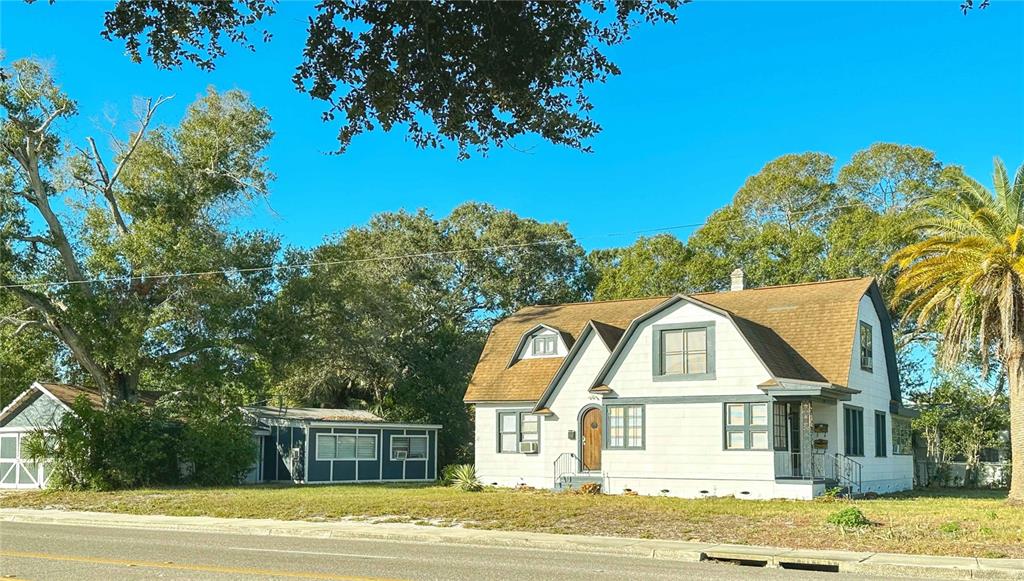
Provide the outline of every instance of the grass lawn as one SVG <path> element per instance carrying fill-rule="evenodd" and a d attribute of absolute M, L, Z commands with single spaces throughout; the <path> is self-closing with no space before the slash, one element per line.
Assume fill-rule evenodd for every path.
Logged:
<path fill-rule="evenodd" d="M 967 556 L 1024 558 L 1024 508 L 1007 505 L 1005 491 L 919 491 L 854 502 L 874 524 L 847 531 L 826 523 L 828 515 L 849 505 L 847 501 L 753 501 L 728 498 L 690 500 L 656 497 L 590 495 L 492 489 L 470 494 L 434 485 L 341 485 L 337 486 L 252 486 L 208 489 L 176 488 L 105 492 L 22 491 L 6 493 L 0 499 L 3 507 L 53 508 L 139 514 L 194 515 L 312 520 L 316 521 L 358 518 L 476 528 L 770 545 L 797 548 L 821 548 Z"/>

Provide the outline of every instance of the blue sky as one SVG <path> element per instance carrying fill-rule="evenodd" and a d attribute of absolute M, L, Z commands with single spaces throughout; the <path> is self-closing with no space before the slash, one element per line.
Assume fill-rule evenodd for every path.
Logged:
<path fill-rule="evenodd" d="M 1024 2 L 993 0 L 989 9 L 962 16 L 958 0 L 934 2 L 696 2 L 679 9 L 679 23 L 639 29 L 628 44 L 608 50 L 624 74 L 591 88 L 595 117 L 605 129 L 591 144 L 596 153 L 587 154 L 547 144 L 533 135 L 516 140 L 517 150 L 498 150 L 460 163 L 454 150 L 417 150 L 400 132 L 359 136 L 345 155 L 332 157 L 337 126 L 320 122 L 321 105 L 294 90 L 290 77 L 299 60 L 312 3 L 284 2 L 266 24 L 275 38 L 252 55 L 234 46 L 212 74 L 189 67 L 169 72 L 129 62 L 121 44 L 100 38 L 102 14 L 113 2 L 0 2 L 0 42 L 9 60 L 30 56 L 47 59 L 83 113 L 67 126 L 74 137 L 100 136 L 109 116 L 130 128 L 133 96 L 177 95 L 162 112 L 161 120 L 172 123 L 206 86 L 243 89 L 272 115 L 276 137 L 268 152 L 276 179 L 269 201 L 241 220 L 241 226 L 271 229 L 291 244 L 308 246 L 382 211 L 425 207 L 440 216 L 467 199 L 486 202 L 538 219 L 565 221 L 587 249 L 630 244 L 638 231 L 699 222 L 730 199 L 746 177 L 780 154 L 812 150 L 829 152 L 842 162 L 876 140 L 927 146 L 946 163 L 958 163 L 987 183 L 994 154 L 1015 168 L 1024 158 Z"/>

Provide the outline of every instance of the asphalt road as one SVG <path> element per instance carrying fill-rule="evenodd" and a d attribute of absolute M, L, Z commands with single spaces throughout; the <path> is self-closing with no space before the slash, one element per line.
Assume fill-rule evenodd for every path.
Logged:
<path fill-rule="evenodd" d="M 541 550 L 408 542 L 259 536 L 17 523 L 0 522 L 0 577 L 39 580 L 72 579 L 76 581 L 154 579 L 224 580 L 277 579 L 351 580 L 411 579 L 515 579 L 519 581 L 558 579 L 602 580 L 645 579 L 705 579 L 724 580 L 768 579 L 805 580 L 871 579 L 864 576 L 757 568 L 718 563 L 688 563 L 647 558 L 599 555 Z"/>

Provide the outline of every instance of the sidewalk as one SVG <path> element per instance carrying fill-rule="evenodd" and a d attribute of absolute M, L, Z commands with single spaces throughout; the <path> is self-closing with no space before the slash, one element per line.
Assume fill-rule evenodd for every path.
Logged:
<path fill-rule="evenodd" d="M 200 517 L 150 516 L 69 511 L 0 508 L 0 526 L 5 522 L 186 531 L 251 535 L 375 539 L 393 541 L 493 546 L 509 546 L 544 550 L 618 554 L 684 561 L 722 560 L 774 567 L 813 568 L 894 576 L 909 576 L 960 579 L 1024 579 L 1024 559 L 995 559 L 800 549 L 607 537 L 499 531 L 436 527 L 402 523 L 370 523 L 354 521 L 318 522 Z"/>

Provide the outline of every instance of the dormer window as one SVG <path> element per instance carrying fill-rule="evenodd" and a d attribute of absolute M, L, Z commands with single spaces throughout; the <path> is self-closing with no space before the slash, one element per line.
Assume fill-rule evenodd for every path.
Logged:
<path fill-rule="evenodd" d="M 660 325 L 654 326 L 653 347 L 653 373 L 655 381 L 690 380 L 715 379 L 714 352 L 714 322 L 709 322 Z"/>
<path fill-rule="evenodd" d="M 548 334 L 544 335 L 539 335 L 532 338 L 531 347 L 531 354 L 535 356 L 552 356 L 557 354 L 557 337 L 553 334 Z"/>
<path fill-rule="evenodd" d="M 862 320 L 859 324 L 860 344 L 860 366 L 862 370 L 869 372 L 873 372 L 873 345 L 872 326 Z"/>

